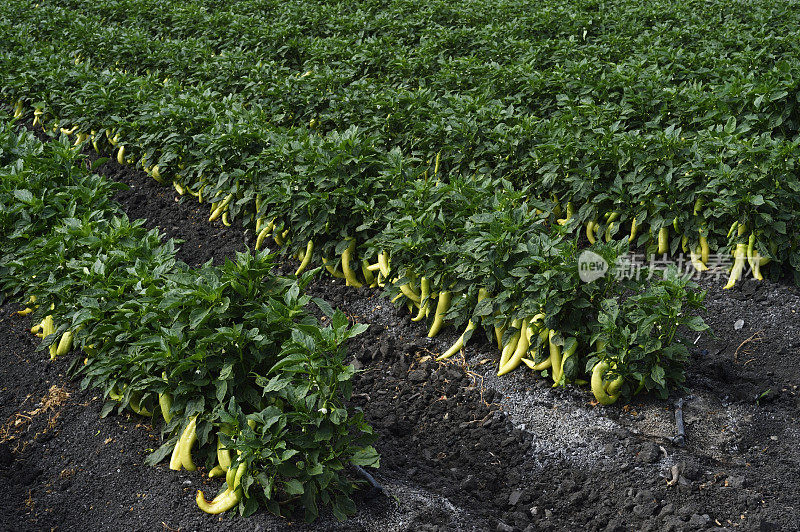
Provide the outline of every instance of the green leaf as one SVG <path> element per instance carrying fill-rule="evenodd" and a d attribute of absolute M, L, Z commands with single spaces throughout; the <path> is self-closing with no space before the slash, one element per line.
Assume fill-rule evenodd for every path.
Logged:
<path fill-rule="evenodd" d="M 344 365 L 342 371 L 337 374 L 336 379 L 339 382 L 349 381 L 352 378 L 356 371 L 355 367 L 352 365 Z"/>
<path fill-rule="evenodd" d="M 303 485 L 299 480 L 295 479 L 291 479 L 291 480 L 284 482 L 284 489 L 288 495 L 300 495 L 304 493 L 304 489 Z"/>
<path fill-rule="evenodd" d="M 656 365 L 652 367 L 650 375 L 654 382 L 658 384 L 662 388 L 666 388 L 666 383 L 664 378 L 665 374 L 664 368 L 659 365 Z"/>
<path fill-rule="evenodd" d="M 473 312 L 474 316 L 479 317 L 487 316 L 491 314 L 493 310 L 493 302 L 491 298 L 486 298 L 477 304 Z"/>
<path fill-rule="evenodd" d="M 259 505 L 257 499 L 253 497 L 249 497 L 244 500 L 244 504 L 243 508 L 241 512 L 242 517 L 248 517 L 254 514 L 257 510 Z"/>
<path fill-rule="evenodd" d="M 216 380 L 216 389 L 215 393 L 217 402 L 221 404 L 224 403 L 227 396 L 228 389 L 228 385 L 227 381 L 221 380 Z"/>
<path fill-rule="evenodd" d="M 323 313 L 326 316 L 330 318 L 334 316 L 335 312 L 332 306 L 326 301 L 324 299 L 315 297 L 312 300 Z"/>
<path fill-rule="evenodd" d="M 154 466 L 161 462 L 169 455 L 173 452 L 176 442 L 174 438 L 163 444 L 155 451 L 149 455 L 145 458 L 144 463 L 145 465 Z"/>
<path fill-rule="evenodd" d="M 205 400 L 204 396 L 200 395 L 192 398 L 187 402 L 185 412 L 185 416 L 191 416 L 195 414 L 198 414 L 203 412 L 205 408 Z"/>
<path fill-rule="evenodd" d="M 219 374 L 219 380 L 226 380 L 231 378 L 233 375 L 234 362 L 228 361 L 223 366 Z"/>
<path fill-rule="evenodd" d="M 103 418 L 107 417 L 112 410 L 120 404 L 115 401 L 108 401 L 104 403 L 104 404 L 100 412 L 100 417 Z"/>
<path fill-rule="evenodd" d="M 263 393 L 266 395 L 267 393 L 279 391 L 283 389 L 291 383 L 291 380 L 284 378 L 280 375 L 275 375 L 267 384 L 263 389 Z"/>
<path fill-rule="evenodd" d="M 307 487 L 302 496 L 303 507 L 305 508 L 305 513 L 304 518 L 307 523 L 312 523 L 318 517 L 317 496 L 317 490 L 313 481 L 308 483 Z"/>
<path fill-rule="evenodd" d="M 370 325 L 362 323 L 355 323 L 351 328 L 348 337 L 352 338 L 362 334 L 367 331 Z"/>
<path fill-rule="evenodd" d="M 14 190 L 13 195 L 17 200 L 23 203 L 29 204 L 33 202 L 34 198 L 33 194 L 27 189 L 20 190 Z"/>
<path fill-rule="evenodd" d="M 692 316 L 691 318 L 685 321 L 685 325 L 691 329 L 695 331 L 700 331 L 707 330 L 709 327 L 705 322 L 702 317 L 698 316 Z"/>
<path fill-rule="evenodd" d="M 281 460 L 283 461 L 287 461 L 294 456 L 298 454 L 299 450 L 298 452 L 296 449 L 288 449 L 282 452 L 281 455 Z"/>
<path fill-rule="evenodd" d="M 192 309 L 189 320 L 189 325 L 191 329 L 195 329 L 206 319 L 213 309 L 212 307 L 200 306 Z"/>
<path fill-rule="evenodd" d="M 351 456 L 350 461 L 353 465 L 378 468 L 380 460 L 377 451 L 371 446 L 367 446 L 357 451 Z"/>

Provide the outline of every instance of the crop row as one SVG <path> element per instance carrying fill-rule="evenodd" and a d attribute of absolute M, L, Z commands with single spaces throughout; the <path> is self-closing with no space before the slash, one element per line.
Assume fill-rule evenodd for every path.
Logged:
<path fill-rule="evenodd" d="M 798 208 L 796 167 L 798 47 L 783 31 L 798 15 L 790 4 L 779 10 L 769 2 L 759 3 L 744 16 L 733 17 L 720 2 L 707 7 L 683 3 L 635 8 L 625 1 L 601 16 L 592 5 L 543 4 L 541 10 L 522 14 L 514 2 L 497 7 L 510 18 L 478 16 L 478 2 L 455 6 L 438 2 L 421 11 L 399 2 L 389 24 L 386 11 L 366 3 L 347 10 L 340 4 L 288 6 L 251 2 L 225 10 L 214 4 L 165 5 L 155 9 L 151 2 L 127 2 L 123 11 L 110 4 L 73 3 L 65 6 L 48 4 L 7 14 L 6 96 L 39 105 L 41 112 L 87 131 L 114 130 L 170 178 L 176 175 L 194 190 L 209 180 L 207 192 L 230 191 L 252 211 L 255 195 L 271 187 L 275 174 L 305 172 L 309 163 L 293 147 L 340 135 L 352 125 L 374 152 L 373 175 L 392 168 L 395 149 L 406 166 L 432 169 L 435 160 L 444 179 L 478 173 L 505 180 L 539 200 L 545 213 L 574 212 L 571 229 L 628 238 L 655 251 L 694 252 L 707 264 L 709 254 L 735 252 L 738 244 L 798 269 L 798 242 L 790 228 Z M 368 37 L 355 28 L 378 19 Z"/>
<path fill-rule="evenodd" d="M 143 228 L 142 221 L 130 221 L 110 197 L 121 186 L 86 171 L 86 159 L 64 138 L 43 143 L 10 121 L 0 122 L 0 234 L 4 242 L 0 266 L 0 287 L 4 294 L 28 302 L 20 313 L 33 316 L 33 329 L 53 358 L 79 347 L 70 371 L 84 378 L 81 385 L 101 388 L 107 400 L 102 414 L 127 408 L 148 418 L 158 411 L 165 443 L 146 460 L 153 465 L 171 454 L 170 468 L 195 470 L 198 464 L 227 479 L 221 492 L 210 502 L 198 491 L 197 504 L 206 512 L 219 513 L 235 507 L 249 515 L 262 503 L 273 513 L 288 515 L 301 506 L 308 521 L 316 519 L 319 505 L 330 506 L 335 516 L 342 519 L 354 512 L 349 464 L 377 466 L 379 459 L 370 444 L 376 439 L 360 411 L 347 410 L 354 368 L 343 364 L 346 341 L 366 328 L 362 325 L 349 326 L 346 318 L 323 302 L 317 302 L 331 319 L 325 328 L 304 309 L 312 300 L 301 291 L 308 279 L 276 277 L 272 272 L 276 255 L 243 253 L 221 266 L 192 269 L 175 259 L 175 243 Z"/>
<path fill-rule="evenodd" d="M 303 37 L 305 10 L 245 15 L 246 9 L 204 19 L 199 4 L 150 10 L 147 3 L 130 2 L 126 11 L 76 3 L 64 8 L 45 3 L 34 9 L 7 10 L 0 27 L 5 36 L 0 66 L 5 74 L 0 92 L 19 104 L 18 115 L 54 131 L 68 132 L 99 150 L 114 150 L 118 161 L 139 163 L 154 177 L 211 203 L 211 219 L 239 218 L 255 227 L 262 245 L 268 235 L 305 265 L 320 264 L 352 285 L 385 285 L 392 295 L 405 297 L 416 319 L 427 319 L 433 336 L 446 319 L 467 329 L 445 357 L 459 349 L 479 324 L 495 331 L 503 374 L 523 362 L 538 370 L 549 370 L 556 384 L 579 380 L 588 372 L 602 378 L 593 388 L 598 399 L 610 402 L 603 389 L 630 394 L 643 388 L 666 392 L 667 382 L 678 383 L 685 346 L 669 351 L 684 303 L 700 304 L 675 276 L 656 284 L 641 298 L 619 303 L 622 284 L 610 276 L 598 283 L 581 283 L 577 272 L 575 231 L 584 225 L 590 238 L 628 233 L 617 244 L 597 244 L 594 249 L 613 265 L 629 240 L 661 251 L 696 248 L 695 265 L 739 236 L 754 240 L 738 254 L 740 268 L 749 249 L 752 266 L 761 265 L 754 252 L 784 260 L 796 249 L 785 226 L 792 218 L 793 194 L 776 192 L 771 199 L 744 190 L 764 183 L 733 179 L 743 173 L 704 182 L 702 171 L 721 171 L 752 142 L 736 122 L 685 132 L 654 117 L 644 123 L 645 111 L 621 93 L 606 104 L 597 103 L 631 82 L 621 67 L 595 72 L 586 60 L 572 61 L 574 42 L 540 24 L 541 35 L 519 35 L 519 47 L 538 54 L 541 46 L 561 47 L 561 67 L 542 54 L 538 63 L 522 50 L 511 64 L 487 63 L 449 55 L 448 38 L 483 36 L 471 53 L 495 53 L 497 26 L 474 32 L 457 27 L 454 17 L 421 36 L 396 41 L 415 50 L 408 57 L 419 77 L 395 76 L 387 64 L 381 39 L 352 39 L 353 31 L 331 30 L 339 23 L 352 30 L 352 12 L 318 18 L 314 36 Z M 281 57 L 279 31 L 294 32 L 305 51 L 298 57 Z M 389 38 L 422 22 L 406 4 L 404 23 L 381 28 Z M 772 180 L 795 162 L 779 158 L 762 178 Z M 707 91 L 683 80 L 680 102 Z M 221 34 L 232 29 L 253 47 L 236 47 Z M 614 30 L 596 36 L 613 56 Z M 662 90 L 664 72 L 657 71 L 648 90 Z M 628 335 L 614 339 L 613 326 L 616 322 Z M 762 137 L 784 150 L 788 141 Z M 683 119 L 698 112 L 677 106 Z M 765 105 L 764 117 L 775 115 L 776 106 Z M 738 63 L 753 62 L 745 48 Z M 339 50 L 336 62 L 322 50 Z M 727 234 L 732 219 L 740 230 Z M 259 15 L 276 22 L 259 25 Z M 634 85 L 632 95 L 648 92 Z M 751 83 L 750 92 L 767 90 Z"/>

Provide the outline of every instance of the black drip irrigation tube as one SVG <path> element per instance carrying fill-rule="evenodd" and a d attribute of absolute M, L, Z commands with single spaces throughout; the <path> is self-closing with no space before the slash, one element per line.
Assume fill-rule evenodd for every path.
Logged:
<path fill-rule="evenodd" d="M 370 491 L 367 495 L 368 498 L 373 498 L 380 494 L 388 497 L 389 495 L 385 488 L 379 484 L 371 474 L 366 471 L 360 466 L 354 464 L 354 468 L 358 474 L 364 478 L 371 487 Z"/>
<path fill-rule="evenodd" d="M 685 444 L 685 428 L 683 416 L 683 406 L 685 401 L 684 398 L 679 398 L 675 403 L 675 416 L 677 431 L 677 435 L 672 438 L 672 442 L 679 447 L 683 447 Z M 686 400 L 691 399 L 691 396 L 687 396 Z"/>

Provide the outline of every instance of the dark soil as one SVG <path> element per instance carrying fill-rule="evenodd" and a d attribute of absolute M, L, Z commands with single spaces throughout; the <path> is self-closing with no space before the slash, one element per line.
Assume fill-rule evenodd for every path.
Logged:
<path fill-rule="evenodd" d="M 786 284 L 746 281 L 732 291 L 722 291 L 720 281 L 703 280 L 709 292 L 705 317 L 717 335 L 700 335 L 688 369 L 685 399 L 686 445 L 672 443 L 675 432 L 674 402 L 648 398 L 607 408 L 593 406 L 586 388 L 553 390 L 546 381 L 519 370 L 500 380 L 494 376 L 495 351 L 482 339 L 474 340 L 460 359 L 440 364 L 431 359 L 457 337 L 452 329 L 433 340 L 374 290 L 349 288 L 328 279 L 319 279 L 309 289 L 371 328 L 351 343 L 352 363 L 362 370 L 355 378 L 353 404 L 362 407 L 380 437 L 381 468 L 376 475 L 392 498 L 365 492 L 357 494 L 358 516 L 340 525 L 327 514 L 311 527 L 260 512 L 249 518 L 204 515 L 193 502 L 197 487 L 213 492 L 218 486 L 199 474 L 141 465 L 149 451 L 159 446 L 158 435 L 144 418 L 132 415 L 100 418 L 101 399 L 65 377 L 68 359 L 50 362 L 29 333 L 29 320 L 13 313 L 20 305 L 0 305 L 0 425 L 0 530 L 390 530 L 394 531 L 443 530 L 799 530 L 800 432 L 799 428 L 800 290 Z M 192 266 L 225 258 L 252 245 L 252 233 L 207 222 L 208 206 L 160 185 L 142 173 L 109 161 L 97 170 L 130 186 L 117 197 L 131 218 L 147 218 L 147 224 L 184 241 L 178 257 Z"/>

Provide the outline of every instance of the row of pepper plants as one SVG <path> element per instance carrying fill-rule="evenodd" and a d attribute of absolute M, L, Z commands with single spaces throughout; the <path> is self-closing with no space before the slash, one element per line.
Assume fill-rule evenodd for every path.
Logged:
<path fill-rule="evenodd" d="M 760 3 L 746 19 L 732 18 L 693 4 L 637 8 L 623 1 L 608 15 L 599 15 L 593 3 L 575 6 L 545 4 L 541 12 L 519 15 L 512 4 L 499 6 L 514 16 L 500 22 L 476 14 L 477 3 L 456 7 L 441 2 L 417 13 L 406 3 L 388 12 L 366 3 L 354 11 L 312 3 L 282 7 L 254 2 L 225 11 L 214 4 L 162 5 L 157 8 L 150 2 L 130 2 L 130 9 L 118 10 L 116 4 L 43 5 L 8 19 L 19 28 L 36 26 L 35 39 L 69 47 L 70 60 L 87 61 L 87 68 L 112 70 L 81 91 L 103 91 L 108 115 L 93 126 L 127 135 L 130 120 L 119 123 L 120 94 L 110 88 L 121 83 L 146 83 L 128 93 L 140 104 L 145 91 L 159 110 L 133 114 L 162 131 L 140 131 L 133 143 L 162 170 L 187 158 L 185 136 L 210 135 L 199 162 L 178 175 L 198 188 L 213 174 L 209 192 L 232 191 L 239 199 L 240 171 L 260 162 L 262 144 L 276 142 L 263 129 L 286 136 L 286 142 L 304 142 L 304 137 L 340 133 L 344 125 L 357 124 L 361 133 L 375 137 L 382 159 L 397 147 L 408 161 L 438 162 L 443 176 L 487 171 L 520 187 L 534 179 L 536 195 L 557 218 L 571 214 L 571 229 L 583 228 L 591 241 L 599 234 L 625 238 L 659 253 L 687 251 L 698 269 L 706 269 L 712 252 L 731 253 L 738 259 L 729 283 L 734 284 L 747 260 L 755 277 L 770 258 L 798 265 L 796 236 L 787 229 L 797 208 L 795 157 L 797 124 L 797 47 L 781 33 L 795 14 L 791 5 L 777 12 L 771 2 Z M 58 91 L 65 101 L 46 100 L 41 107 L 80 126 L 97 99 Z M 196 109 L 165 110 L 178 98 L 204 106 L 210 98 L 224 104 L 208 118 L 216 126 L 210 133 Z M 665 18 L 660 8 L 686 24 L 668 28 L 654 20 L 645 32 L 647 16 Z M 22 94 L 33 104 L 39 93 L 10 82 L 8 94 Z M 374 17 L 378 19 L 368 38 L 355 27 Z M 512 29 L 514 48 L 493 38 Z M 431 32 L 409 37 L 426 20 Z M 696 46 L 684 44 L 697 33 L 706 35 Z M 551 27 L 554 16 L 563 16 L 571 22 Z M 581 33 L 585 46 L 570 44 L 575 33 Z M 469 33 L 452 22 L 468 20 Z M 398 58 L 408 58 L 408 66 L 396 65 Z M 262 180 L 254 176 L 256 196 Z M 233 111 L 237 119 L 219 118 Z M 721 51 L 729 60 L 719 65 Z M 660 66 L 669 51 L 671 62 Z"/>
<path fill-rule="evenodd" d="M 800 250 L 795 230 L 800 185 L 797 176 L 799 50 L 790 30 L 800 17 L 793 3 L 756 2 L 743 14 L 726 2 L 613 2 L 601 10 L 595 2 L 547 2 L 523 10 L 514 2 L 413 3 L 250 2 L 125 2 L 24 2 L 16 0 L 2 10 L 1 92 L 20 117 L 144 168 L 153 177 L 210 204 L 210 219 L 239 219 L 258 233 L 257 248 L 271 241 L 306 267 L 319 265 L 352 285 L 380 285 L 409 305 L 415 319 L 428 321 L 431 336 L 447 321 L 466 328 L 446 357 L 458 350 L 480 324 L 494 336 L 501 350 L 501 374 L 522 362 L 550 374 L 558 385 L 597 373 L 592 391 L 603 401 L 644 388 L 666 391 L 665 375 L 676 375 L 686 348 L 671 352 L 676 322 L 687 319 L 680 306 L 700 303 L 674 276 L 633 298 L 619 298 L 623 283 L 580 284 L 574 264 L 583 236 L 612 263 L 629 245 L 653 254 L 688 253 L 698 271 L 710 266 L 712 253 L 735 259 L 727 287 L 733 286 L 748 264 L 756 279 L 769 259 L 800 272 Z"/>
<path fill-rule="evenodd" d="M 621 1 L 600 13 L 594 3 L 545 3 L 537 10 L 521 13 L 515 3 L 502 3 L 489 13 L 481 2 L 459 4 L 435 3 L 421 10 L 405 2 L 387 6 L 306 3 L 278 7 L 269 2 L 248 2 L 234 8 L 201 3 L 175 5 L 131 2 L 128 10 L 118 10 L 115 4 L 75 2 L 47 10 L 36 36 L 69 44 L 71 56 L 139 75 L 158 74 L 181 85 L 190 80 L 225 95 L 236 95 L 245 107 L 256 105 L 270 128 L 311 129 L 321 133 L 353 124 L 381 139 L 384 152 L 392 147 L 428 163 L 438 159 L 444 176 L 485 170 L 521 185 L 535 177 L 537 195 L 554 211 L 576 212 L 572 229 L 584 228 L 591 241 L 598 234 L 621 237 L 660 253 L 684 251 L 700 271 L 708 267 L 711 253 L 731 253 L 737 260 L 728 284 L 733 285 L 747 262 L 758 279 L 761 265 L 774 258 L 798 270 L 797 237 L 788 229 L 797 206 L 796 151 L 798 47 L 786 34 L 798 17 L 795 6 L 760 2 L 744 16 L 725 3 L 658 3 L 644 7 Z M 235 178 L 226 178 L 225 188 L 234 186 Z"/>
<path fill-rule="evenodd" d="M 51 358 L 74 353 L 70 371 L 82 378 L 82 386 L 100 388 L 107 399 L 101 415 L 126 409 L 159 421 L 165 443 L 146 460 L 153 465 L 170 455 L 169 468 L 195 470 L 199 465 L 225 480 L 221 491 L 210 501 L 199 491 L 196 504 L 207 513 L 219 513 L 235 508 L 247 515 L 262 504 L 279 516 L 303 507 L 308 522 L 317 518 L 319 505 L 328 506 L 340 520 L 356 511 L 350 496 L 356 483 L 351 465 L 378 467 L 378 457 L 371 444 L 376 438 L 360 411 L 347 408 L 354 368 L 344 364 L 346 341 L 366 329 L 364 325 L 350 326 L 345 316 L 320 300 L 319 305 L 329 318 L 325 327 L 306 310 L 312 299 L 302 291 L 310 276 L 299 279 L 274 275 L 275 253 L 242 253 L 220 266 L 189 267 L 175 258 L 175 242 L 143 227 L 143 220 L 130 221 L 111 197 L 122 186 L 88 171 L 87 160 L 66 136 L 43 143 L 7 119 L 0 122 L 0 233 L 4 242 L 0 266 L 0 288 L 5 296 L 28 302 L 20 314 L 30 314 L 35 325 L 30 330 L 42 338 L 41 349 L 49 351 Z"/>

